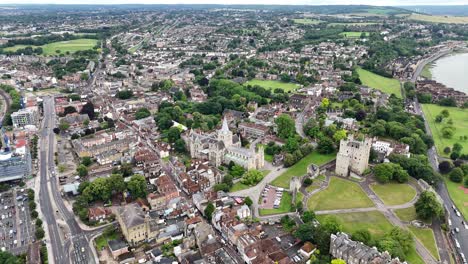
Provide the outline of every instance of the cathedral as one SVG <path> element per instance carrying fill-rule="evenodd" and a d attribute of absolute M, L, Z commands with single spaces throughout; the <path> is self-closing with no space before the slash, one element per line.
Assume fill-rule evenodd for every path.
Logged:
<path fill-rule="evenodd" d="M 250 149 L 241 147 L 241 143 L 240 138 L 229 130 L 226 118 L 224 118 L 222 128 L 214 133 L 202 133 L 191 130 L 185 139 L 192 158 L 207 160 L 214 166 L 219 167 L 222 163 L 227 164 L 232 161 L 248 170 L 253 169 L 260 169 L 264 167 L 264 151 L 262 145 L 256 151 L 255 146 L 251 146 Z"/>

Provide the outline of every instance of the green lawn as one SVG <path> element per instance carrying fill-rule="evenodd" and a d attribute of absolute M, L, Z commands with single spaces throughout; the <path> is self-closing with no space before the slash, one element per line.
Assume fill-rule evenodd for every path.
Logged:
<path fill-rule="evenodd" d="M 465 219 L 468 219 L 468 194 L 465 194 L 464 190 L 463 190 L 459 188 L 463 185 L 460 183 L 456 183 L 451 181 L 447 178 L 445 178 L 445 183 L 447 187 L 450 196 L 459 210 Z"/>
<path fill-rule="evenodd" d="M 298 191 L 296 195 L 296 205 L 300 202 L 301 202 L 304 196 L 304 194 L 302 192 Z"/>
<path fill-rule="evenodd" d="M 356 22 L 344 23 L 346 22 L 341 23 L 337 22 L 339 23 L 330 23 L 326 26 L 332 27 L 337 26 L 365 26 L 374 25 L 378 23 L 364 22 Z"/>
<path fill-rule="evenodd" d="M 394 210 L 394 212 L 400 220 L 406 222 L 410 222 L 417 219 L 417 216 L 416 211 L 414 206 L 413 206 L 406 208 L 402 209 L 398 209 Z"/>
<path fill-rule="evenodd" d="M 410 230 L 415 236 L 429 251 L 432 255 L 432 256 L 438 260 L 440 260 L 440 258 L 435 240 L 434 234 L 431 228 L 419 228 L 412 226 L 409 227 Z"/>
<path fill-rule="evenodd" d="M 313 195 L 308 201 L 308 208 L 315 211 L 326 210 L 344 209 L 353 208 L 364 208 L 373 207 L 374 203 L 370 200 L 366 194 L 357 183 L 339 178 L 335 177 L 331 177 L 329 187 Z"/>
<path fill-rule="evenodd" d="M 231 187 L 230 192 L 234 192 L 246 189 L 252 187 L 253 187 L 253 185 L 251 186 L 243 184 L 240 181 L 236 183 Z M 263 176 L 266 176 L 269 172 L 270 174 L 270 170 L 264 170 L 260 172 L 262 172 Z"/>
<path fill-rule="evenodd" d="M 422 73 L 421 71 L 421 76 L 422 76 L 428 79 L 432 79 L 432 74 L 430 70 L 432 66 L 431 66 L 430 62 L 429 64 L 426 64 L 423 68 Z"/>
<path fill-rule="evenodd" d="M 385 93 L 390 94 L 394 94 L 400 98 L 402 97 L 401 93 L 400 84 L 398 80 L 392 78 L 388 78 L 384 77 L 358 67 L 357 71 L 362 82 L 362 84 L 371 88 L 377 89 Z"/>
<path fill-rule="evenodd" d="M 96 247 L 98 251 L 100 251 L 107 247 L 107 242 L 110 240 L 114 240 L 118 238 L 119 236 L 120 235 L 116 232 L 113 232 L 111 235 L 107 236 L 104 235 L 104 234 L 97 237 L 96 236 L 95 243 Z"/>
<path fill-rule="evenodd" d="M 336 153 L 324 155 L 314 151 L 289 168 L 289 169 L 279 176 L 273 181 L 271 183 L 272 185 L 285 188 L 289 188 L 289 184 L 291 179 L 296 176 L 301 176 L 306 174 L 308 166 L 313 163 L 319 166 L 324 164 L 332 160 L 336 157 Z"/>
<path fill-rule="evenodd" d="M 425 264 L 423 260 L 420 256 L 413 247 L 406 255 L 406 261 L 410 264 Z"/>
<path fill-rule="evenodd" d="M 416 190 L 407 184 L 391 183 L 385 184 L 375 184 L 371 185 L 371 188 L 386 205 L 399 205 L 404 204 L 411 201 L 416 195 Z"/>
<path fill-rule="evenodd" d="M 92 49 L 96 45 L 98 41 L 95 39 L 77 39 L 75 40 L 65 41 L 49 43 L 41 46 L 39 46 L 43 48 L 43 55 L 47 56 L 48 55 L 52 55 L 65 54 L 68 50 L 68 52 L 73 53 L 77 51 L 84 50 Z M 18 49 L 27 47 L 29 45 L 17 45 L 3 49 L 6 51 L 15 51 Z M 60 53 L 55 52 L 60 49 Z M 32 46 L 34 48 L 38 46 Z"/>
<path fill-rule="evenodd" d="M 293 19 L 293 22 L 297 24 L 310 25 L 315 25 L 320 23 L 324 21 L 322 21 L 314 19 L 308 19 L 302 18 L 304 19 Z"/>
<path fill-rule="evenodd" d="M 367 230 L 376 238 L 382 237 L 384 234 L 389 232 L 394 226 L 387 220 L 383 214 L 377 211 L 369 211 L 371 212 L 348 213 L 338 214 L 334 214 L 334 215 L 342 226 L 344 232 L 351 235 L 357 231 L 363 229 Z M 324 219 L 328 215 L 316 215 L 319 222 Z"/>
<path fill-rule="evenodd" d="M 276 209 L 259 209 L 259 214 L 263 216 L 266 215 L 278 214 L 290 212 L 291 210 L 292 200 L 292 196 L 291 194 L 287 192 L 283 192 L 282 199 L 281 197 L 280 207 Z"/>
<path fill-rule="evenodd" d="M 422 109 L 429 124 L 433 137 L 437 151 L 439 155 L 447 157 L 443 150 L 446 146 L 452 148 L 454 143 L 460 143 L 463 147 L 462 153 L 468 153 L 468 140 L 460 140 L 460 136 L 468 136 L 468 109 L 463 109 L 455 107 L 446 107 L 433 104 L 423 104 Z M 455 129 L 453 137 L 449 139 L 442 136 L 441 130 L 446 126 L 449 119 L 452 119 L 453 123 L 452 125 Z M 449 110 L 449 117 L 444 119 L 441 123 L 435 123 L 435 117 L 444 109 Z"/>
<path fill-rule="evenodd" d="M 246 85 L 257 85 L 262 87 L 266 89 L 270 89 L 273 90 L 277 88 L 283 89 L 286 92 L 293 91 L 300 87 L 298 86 L 300 85 L 293 83 L 287 83 L 279 81 L 273 80 L 267 80 L 253 79 L 244 83 Z"/>
<path fill-rule="evenodd" d="M 363 32 L 350 31 L 348 32 L 344 32 L 340 33 L 340 35 L 346 38 L 360 38 L 362 34 L 363 33 L 364 33 L 366 37 L 369 35 L 369 32 Z"/>

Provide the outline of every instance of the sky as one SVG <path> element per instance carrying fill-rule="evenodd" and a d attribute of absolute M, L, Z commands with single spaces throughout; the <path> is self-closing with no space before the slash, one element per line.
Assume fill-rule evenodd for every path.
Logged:
<path fill-rule="evenodd" d="M 468 4 L 467 0 L 387 0 L 226 0 L 222 1 L 216 0 L 0 0 L 0 4 L 112 4 L 191 4 L 223 4 L 227 5 L 232 4 L 249 4 L 272 5 L 366 5 L 389 6 L 420 5 L 464 5 Z"/>

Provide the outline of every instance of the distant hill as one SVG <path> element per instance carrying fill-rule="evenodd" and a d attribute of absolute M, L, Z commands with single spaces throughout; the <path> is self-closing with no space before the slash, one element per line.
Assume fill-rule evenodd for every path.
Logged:
<path fill-rule="evenodd" d="M 191 9 L 195 10 L 204 9 L 217 9 L 221 8 L 232 9 L 246 9 L 269 10 L 289 11 L 294 12 L 298 11 L 303 12 L 311 12 L 319 14 L 343 14 L 356 13 L 380 15 L 389 15 L 410 13 L 405 9 L 397 7 L 370 6 L 368 5 L 225 5 L 199 4 L 191 5 L 185 4 L 163 5 L 165 4 L 147 5 L 132 4 L 122 5 L 52 5 L 48 4 L 40 5 L 31 4 L 19 5 L 0 5 L 0 9 L 3 7 L 12 7 L 20 10 L 39 11 L 77 11 L 102 10 L 108 9 L 113 10 L 178 10 Z"/>
<path fill-rule="evenodd" d="M 423 6 L 399 6 L 398 8 L 406 9 L 412 11 L 420 13 L 422 13 L 434 15 L 441 15 L 462 16 L 468 16 L 468 5 L 464 5 L 442 6 L 428 6 L 430 5 L 425 6 L 421 5 Z"/>

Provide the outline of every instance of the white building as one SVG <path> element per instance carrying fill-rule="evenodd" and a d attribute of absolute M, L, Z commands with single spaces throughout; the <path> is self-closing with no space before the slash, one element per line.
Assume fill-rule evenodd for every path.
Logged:
<path fill-rule="evenodd" d="M 20 109 L 20 110 L 11 114 L 12 121 L 15 128 L 21 128 L 27 125 L 32 125 L 36 126 L 38 122 L 38 117 L 37 108 L 31 107 L 24 109 Z"/>

